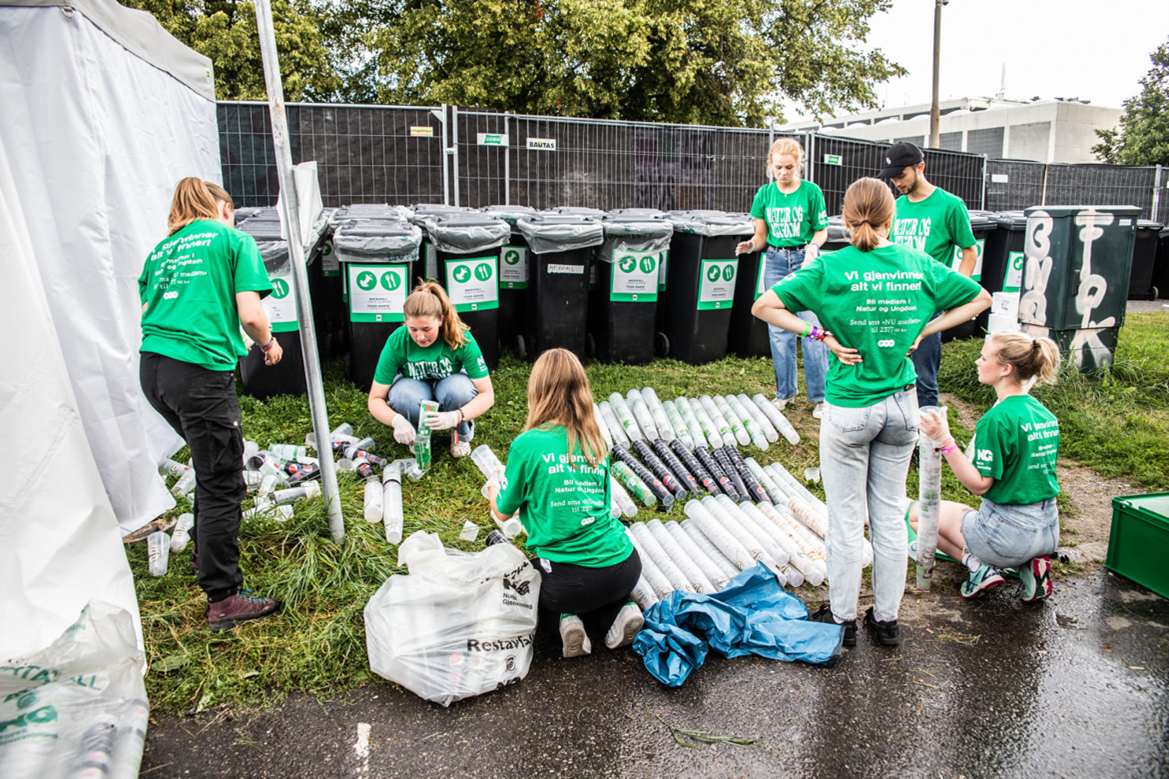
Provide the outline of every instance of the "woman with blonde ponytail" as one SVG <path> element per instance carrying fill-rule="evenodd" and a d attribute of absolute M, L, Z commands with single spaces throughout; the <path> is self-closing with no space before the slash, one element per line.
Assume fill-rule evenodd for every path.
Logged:
<path fill-rule="evenodd" d="M 437 282 L 427 281 L 418 285 L 406 299 L 403 309 L 405 324 L 390 335 L 379 359 L 368 398 L 368 409 L 375 418 L 393 428 L 398 443 L 410 446 L 415 441 L 421 401 L 438 400 L 440 410 L 421 422 L 434 431 L 451 429 L 451 453 L 455 458 L 470 454 L 475 419 L 490 409 L 494 402 L 493 386 L 481 350 L 467 327 L 461 320 L 442 287 Z"/>
<path fill-rule="evenodd" d="M 969 579 L 960 586 L 962 595 L 971 600 L 1005 584 L 999 568 L 1016 568 L 1022 584 L 1018 594 L 1028 603 L 1051 596 L 1050 559 L 1059 542 L 1059 518 L 1056 500 L 1059 490 L 1056 473 L 1059 444 L 1059 421 L 1026 391 L 1034 382 L 1054 383 L 1061 358 L 1055 341 L 1010 331 L 989 337 L 977 361 L 979 382 L 995 387 L 998 402 L 977 422 L 973 464 L 955 444 L 945 418 L 936 413 L 922 413 L 921 430 L 941 444 L 940 449 L 959 481 L 982 500 L 979 510 L 955 502 L 943 501 L 939 524 L 938 549 L 968 566 Z M 915 504 L 909 511 L 908 520 L 916 530 L 919 510 Z"/>
<path fill-rule="evenodd" d="M 827 379 L 825 412 L 821 423 L 820 456 L 830 525 L 827 536 L 830 603 L 810 618 L 844 626 L 844 645 L 856 645 L 856 612 L 861 580 L 864 527 L 868 517 L 874 557 L 873 568 L 874 607 L 866 611 L 865 622 L 881 645 L 899 644 L 897 618 L 906 575 L 907 537 L 901 502 L 910 459 L 917 438 L 918 408 L 915 391 L 916 375 L 909 355 L 923 337 L 969 319 L 990 306 L 990 296 L 975 282 L 942 265 L 923 252 L 887 240 L 895 208 L 888 185 L 870 177 L 853 183 L 844 197 L 844 220 L 851 229 L 851 246 L 821 257 L 820 261 L 784 278 L 755 302 L 752 312 L 768 324 L 824 342 L 832 353 Z M 792 312 L 813 310 L 825 329 L 804 322 Z M 932 321 L 935 312 L 950 309 Z"/>
<path fill-rule="evenodd" d="M 537 555 L 541 576 L 539 618 L 541 625 L 561 638 L 564 658 L 592 653 L 586 625 L 607 629 L 605 643 L 610 650 L 631 644 L 644 621 L 640 611 L 630 596 L 641 574 L 641 562 L 619 521 L 612 517 L 608 451 L 595 418 L 590 384 L 578 358 L 566 349 L 546 350 L 534 364 L 528 385 L 528 417 L 525 429 L 510 445 L 505 474 L 492 476 L 485 488 L 494 516 L 503 522 L 522 510 L 522 520 L 528 534 L 527 549 Z"/>

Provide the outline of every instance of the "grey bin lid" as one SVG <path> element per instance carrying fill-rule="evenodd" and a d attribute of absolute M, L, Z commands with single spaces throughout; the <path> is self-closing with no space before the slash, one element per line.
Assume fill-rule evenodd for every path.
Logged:
<path fill-rule="evenodd" d="M 664 217 L 666 213 L 657 209 L 647 208 L 631 208 L 627 209 L 615 209 L 608 212 L 606 217 Z"/>
<path fill-rule="evenodd" d="M 755 219 L 746 214 L 731 214 L 720 212 L 704 212 L 692 211 L 679 216 L 670 215 L 674 231 L 707 236 L 746 236 L 755 234 Z"/>
<path fill-rule="evenodd" d="M 339 224 L 334 234 L 334 247 L 338 260 L 342 262 L 407 262 L 416 258 L 421 239 L 421 228 L 401 220 L 363 220 Z"/>
<path fill-rule="evenodd" d="M 530 216 L 539 212 L 535 209 L 527 206 L 513 205 L 490 205 L 479 210 L 484 213 L 502 219 L 511 226 L 514 227 L 518 219 L 524 216 Z"/>
<path fill-rule="evenodd" d="M 1024 212 L 1020 210 L 1012 210 L 997 213 L 994 218 L 999 228 L 1004 229 L 1021 231 L 1026 228 L 1027 218 Z"/>
<path fill-rule="evenodd" d="M 1145 229 L 1159 231 L 1165 226 L 1161 223 L 1153 220 L 1139 219 L 1137 223 L 1137 229 Z"/>
<path fill-rule="evenodd" d="M 535 254 L 540 254 L 573 250 L 601 245 L 604 239 L 603 228 L 599 220 L 582 215 L 549 213 L 545 212 L 519 219 L 516 226 L 527 241 L 530 249 Z"/>
<path fill-rule="evenodd" d="M 663 216 L 641 216 L 610 213 L 601 219 L 605 240 L 603 254 L 608 256 L 617 251 L 630 251 L 657 252 L 668 248 L 673 232 L 673 224 Z"/>
<path fill-rule="evenodd" d="M 242 207 L 234 209 L 237 223 L 262 215 L 266 212 L 271 212 L 274 216 L 276 213 L 276 209 L 272 207 Z"/>
<path fill-rule="evenodd" d="M 432 218 L 438 215 L 460 213 L 474 213 L 474 209 L 463 207 L 451 206 L 443 204 L 417 204 L 409 207 L 410 213 L 409 219 L 412 223 L 417 224 L 428 218 Z"/>
<path fill-rule="evenodd" d="M 550 214 L 559 214 L 598 217 L 603 216 L 606 212 L 599 209 L 584 207 L 562 206 L 546 209 L 541 213 Z"/>
<path fill-rule="evenodd" d="M 839 215 L 829 217 L 828 234 L 828 242 L 849 242 L 851 238 L 851 231 L 846 227 L 843 216 Z"/>
<path fill-rule="evenodd" d="M 281 237 L 280 222 L 261 219 L 257 219 L 253 217 L 244 221 L 236 228 L 255 239 L 263 262 L 267 271 L 271 273 L 281 272 L 289 265 L 290 257 L 288 241 Z"/>
<path fill-rule="evenodd" d="M 987 231 L 996 229 L 997 223 L 992 212 L 977 211 L 969 213 L 970 221 L 972 230 L 980 230 Z"/>
<path fill-rule="evenodd" d="M 487 214 L 473 212 L 468 214 L 458 213 L 438 216 L 424 220 L 420 223 L 437 249 L 450 253 L 465 254 L 483 251 L 502 246 L 511 235 L 511 227 L 506 221 Z"/>
<path fill-rule="evenodd" d="M 352 204 L 342 206 L 334 211 L 331 217 L 331 222 L 335 224 L 343 221 L 364 220 L 370 219 L 379 220 L 394 220 L 399 221 L 409 219 L 409 210 L 400 206 L 392 206 L 382 203 L 380 204 Z"/>

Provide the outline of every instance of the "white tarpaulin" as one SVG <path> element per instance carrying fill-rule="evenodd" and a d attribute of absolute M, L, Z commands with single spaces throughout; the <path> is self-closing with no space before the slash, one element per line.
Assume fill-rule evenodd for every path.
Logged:
<path fill-rule="evenodd" d="M 39 313 L 20 298 L 13 333 L 22 333 L 37 316 L 46 316 L 60 349 L 83 431 L 122 532 L 132 531 L 174 505 L 155 469 L 160 457 L 174 452 L 182 443 L 144 400 L 139 387 L 137 351 L 141 340 L 137 279 L 147 254 L 165 235 L 169 202 L 176 182 L 187 175 L 221 181 L 215 105 L 209 61 L 175 41 L 146 13 L 123 8 L 110 0 L 76 0 L 60 8 L 45 0 L 0 0 L 0 154 L 12 173 L 4 193 L 17 204 L 29 242 L 29 267 L 39 275 L 48 311 Z M 25 382 L 11 402 L 35 407 L 41 387 Z M 50 511 L 61 501 L 59 489 L 36 497 Z M 83 599 L 63 610 L 70 622 L 84 603 Z M 5 478 L 0 504 L 8 502 L 11 480 Z M 0 283 L 7 284 L 8 264 L 0 269 Z M 14 441 L 5 428 L 0 434 L 7 441 Z M 74 477 L 64 470 L 61 484 Z"/>

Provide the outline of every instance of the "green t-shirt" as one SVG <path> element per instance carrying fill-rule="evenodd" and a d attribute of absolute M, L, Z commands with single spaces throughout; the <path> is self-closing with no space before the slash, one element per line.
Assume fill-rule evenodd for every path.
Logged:
<path fill-rule="evenodd" d="M 1053 498 L 1060 492 L 1056 474 L 1059 445 L 1059 424 L 1054 415 L 1029 394 L 1007 397 L 990 409 L 976 424 L 974 466 L 983 476 L 995 479 L 995 483 L 983 496 L 995 503 L 1018 505 L 1030 504 Z"/>
<path fill-rule="evenodd" d="M 850 366 L 842 365 L 833 354 L 827 376 L 826 400 L 833 405 L 854 408 L 869 406 L 917 382 L 908 350 L 936 312 L 972 301 L 982 289 L 976 282 L 934 261 L 927 255 L 904 246 L 892 245 L 865 252 L 851 246 L 823 255 L 817 263 L 807 264 L 772 287 L 785 307 L 794 312 L 809 310 L 815 312 L 821 323 L 844 346 L 858 350 L 863 362 Z"/>
<path fill-rule="evenodd" d="M 825 202 L 821 189 L 815 184 L 801 180 L 798 189 L 789 195 L 780 191 L 777 183 L 772 182 L 760 188 L 755 197 L 750 213 L 753 217 L 764 220 L 768 226 L 768 244 L 778 247 L 788 247 L 801 246 L 810 242 L 815 232 L 829 227 Z"/>
<path fill-rule="evenodd" d="M 567 433 L 563 426 L 549 425 L 523 432 L 513 441 L 507 456 L 505 485 L 497 497 L 497 506 L 502 513 L 511 515 L 522 508 L 524 525 L 528 533 L 527 547 L 540 557 L 551 561 L 596 568 L 618 564 L 627 559 L 633 548 L 620 522 L 610 515 L 611 500 L 608 456 L 595 469 L 589 465 L 578 443 L 570 465 L 567 450 Z"/>
<path fill-rule="evenodd" d="M 147 305 L 141 319 L 143 339 L 140 351 L 158 354 L 216 371 L 234 371 L 239 359 L 247 354 L 241 335 L 235 296 L 238 292 L 255 291 L 263 298 L 273 290 L 254 239 L 249 235 L 212 220 L 198 220 L 159 243 L 146 261 L 138 281 L 141 302 Z"/>
<path fill-rule="evenodd" d="M 407 326 L 401 326 L 391 333 L 379 358 L 373 380 L 379 384 L 391 385 L 399 373 L 407 378 L 422 380 L 440 380 L 465 369 L 469 379 L 479 379 L 489 376 L 488 370 L 480 349 L 470 332 L 465 332 L 466 344 L 453 351 L 441 336 L 427 348 L 420 347 L 410 336 Z"/>
<path fill-rule="evenodd" d="M 890 241 L 906 245 L 928 254 L 943 265 L 950 266 L 954 256 L 954 247 L 967 248 L 977 245 L 971 228 L 969 215 L 965 205 L 961 199 L 939 188 L 935 189 L 928 197 L 916 203 L 910 201 L 907 195 L 896 199 L 896 211 L 889 237 Z"/>

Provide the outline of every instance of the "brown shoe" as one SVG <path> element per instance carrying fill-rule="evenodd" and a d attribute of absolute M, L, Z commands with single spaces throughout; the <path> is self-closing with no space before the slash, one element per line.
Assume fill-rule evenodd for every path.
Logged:
<path fill-rule="evenodd" d="M 208 614 L 209 627 L 212 633 L 217 633 L 223 630 L 232 628 L 236 622 L 267 617 L 276 613 L 280 607 L 280 602 L 275 599 L 258 598 L 237 594 L 209 605 Z"/>

